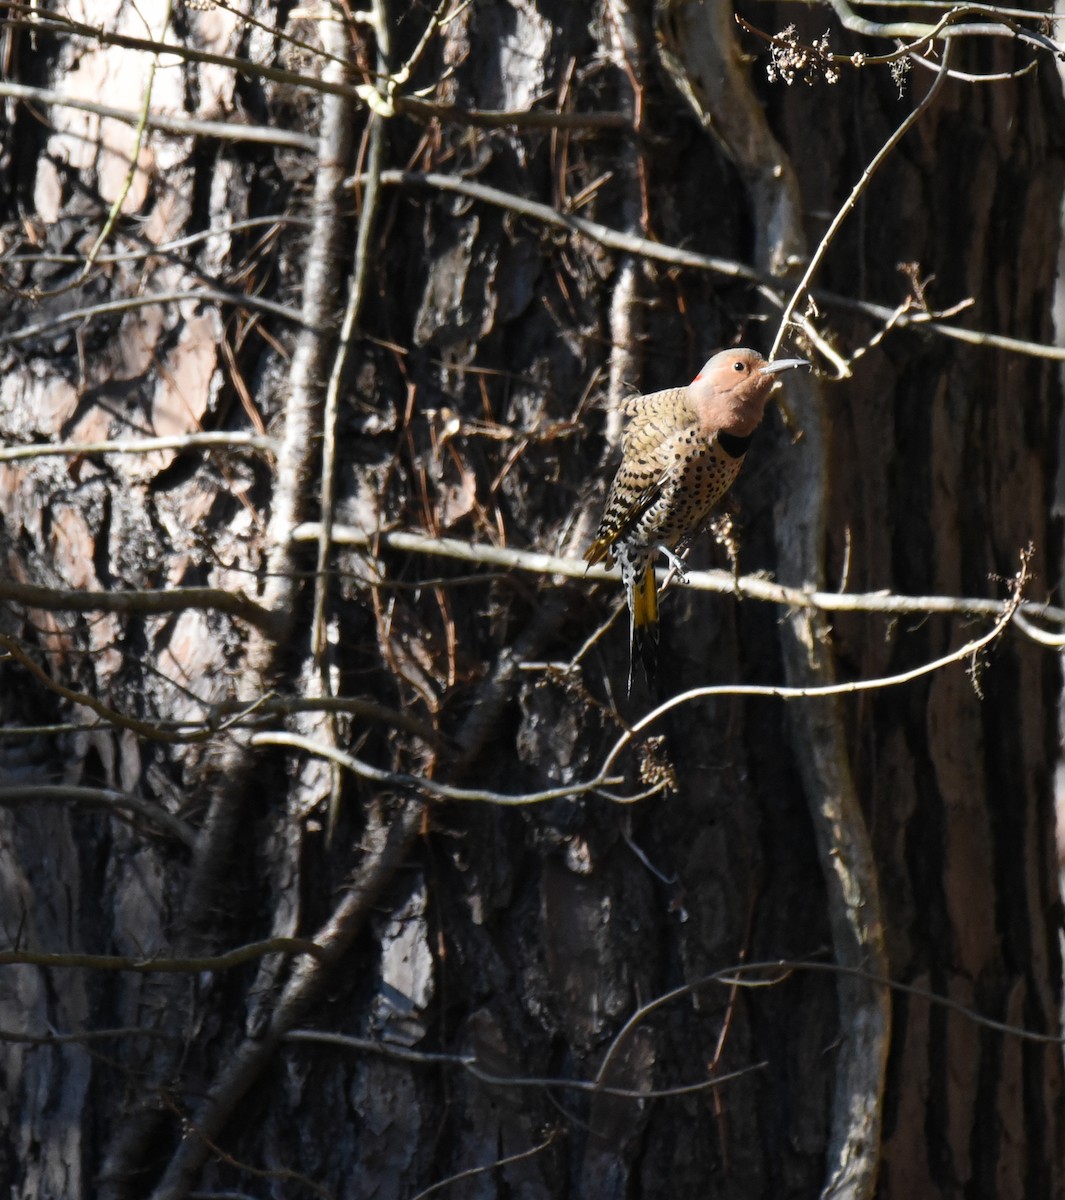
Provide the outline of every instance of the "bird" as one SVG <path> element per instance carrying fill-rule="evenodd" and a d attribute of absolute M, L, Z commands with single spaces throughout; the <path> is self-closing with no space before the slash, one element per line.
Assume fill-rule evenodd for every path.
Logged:
<path fill-rule="evenodd" d="M 780 373 L 811 364 L 797 357 L 768 362 L 752 348 L 725 349 L 710 358 L 689 385 L 631 397 L 620 408 L 627 421 L 622 434 L 622 456 L 595 537 L 583 556 L 589 565 L 605 561 L 620 568 L 630 617 L 630 654 L 628 690 L 631 694 L 635 661 L 640 658 L 648 682 L 653 681 L 658 649 L 658 606 L 654 562 L 660 551 L 683 576 L 683 562 L 673 550 L 684 539 L 698 531 L 739 474 L 751 438 L 763 417 L 765 405 Z"/>

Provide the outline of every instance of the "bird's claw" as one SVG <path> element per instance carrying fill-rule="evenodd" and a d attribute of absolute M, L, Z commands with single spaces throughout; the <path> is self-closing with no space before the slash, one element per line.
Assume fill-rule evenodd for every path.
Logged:
<path fill-rule="evenodd" d="M 658 550 L 664 555 L 677 580 L 681 583 L 687 583 L 686 565 L 685 561 L 670 548 L 664 545 L 658 545 Z"/>

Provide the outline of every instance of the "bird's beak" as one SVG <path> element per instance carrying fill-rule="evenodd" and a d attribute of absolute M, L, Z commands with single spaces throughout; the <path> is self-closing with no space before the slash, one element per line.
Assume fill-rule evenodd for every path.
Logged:
<path fill-rule="evenodd" d="M 760 370 L 762 374 L 771 375 L 780 373 L 795 368 L 812 366 L 809 362 L 800 358 L 792 358 L 790 359 L 779 359 L 764 365 Z"/>

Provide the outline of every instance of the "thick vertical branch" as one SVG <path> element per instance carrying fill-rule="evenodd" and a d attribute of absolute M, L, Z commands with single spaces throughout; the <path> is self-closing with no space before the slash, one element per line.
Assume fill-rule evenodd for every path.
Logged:
<path fill-rule="evenodd" d="M 293 530 L 308 514 L 314 491 L 313 467 L 319 452 L 319 434 L 325 382 L 328 378 L 339 274 L 344 180 L 350 168 L 352 140 L 352 104 L 347 98 L 323 93 L 318 157 L 301 313 L 305 323 L 294 352 L 266 540 L 267 549 L 262 603 L 276 618 L 270 636 L 253 629 L 236 683 L 237 694 L 245 699 L 262 695 L 277 673 L 279 653 L 288 651 L 299 585 Z M 194 859 L 185 912 L 189 925 L 199 924 L 210 910 L 215 884 L 226 867 L 241 817 L 241 795 L 252 768 L 254 758 L 243 739 L 230 733 L 211 768 L 225 783 L 213 796 Z M 327 19 L 321 23 L 326 39 L 332 34 L 336 42 L 322 76 L 327 83 L 346 83 L 348 71 L 337 59 L 345 50 L 343 26 Z"/>
<path fill-rule="evenodd" d="M 619 259 L 610 306 L 610 346 L 608 394 L 611 407 L 608 434 L 615 441 L 621 429 L 617 403 L 629 395 L 638 382 L 642 363 L 641 346 L 643 323 L 639 294 L 644 265 L 636 255 L 624 255 Z M 628 0 L 608 0 L 605 12 L 609 23 L 608 36 L 609 51 L 620 71 L 627 76 L 632 91 L 627 101 L 635 130 L 639 130 L 642 117 L 642 78 L 644 71 L 643 39 L 640 35 L 639 19 Z M 618 158 L 626 188 L 622 207 L 625 232 L 646 234 L 645 222 L 644 183 L 641 177 L 640 150 L 636 140 L 628 140 Z"/>
<path fill-rule="evenodd" d="M 677 0 L 662 0 L 658 8 L 659 42 L 667 69 L 706 127 L 714 132 L 735 162 L 748 188 L 756 232 L 756 266 L 779 273 L 805 256 L 799 189 L 794 171 L 772 134 L 740 65 L 730 6 L 685 4 Z M 827 892 L 835 958 L 841 965 L 863 967 L 878 977 L 887 975 L 876 871 L 868 832 L 851 775 L 838 705 L 826 699 L 792 707 L 793 747 L 810 807 Z M 881 989 L 858 978 L 842 976 L 838 985 L 842 1039 L 836 1055 L 836 1078 L 824 1197 L 869 1198 L 876 1187 L 890 1023 L 889 999 Z M 789 380 L 789 398 L 805 437 L 783 459 L 785 503 L 776 514 L 776 541 L 781 578 L 796 586 L 819 588 L 823 580 L 827 475 L 823 401 L 814 379 Z M 834 671 L 827 625 L 820 613 L 794 610 L 782 626 L 782 649 L 789 683 L 801 687 L 832 682 Z"/>
<path fill-rule="evenodd" d="M 322 422 L 322 453 L 319 496 L 320 523 L 311 628 L 311 647 L 318 673 L 318 683 L 323 697 L 335 694 L 334 667 L 327 645 L 328 600 L 330 575 L 328 569 L 333 547 L 332 533 L 336 488 L 336 458 L 341 386 L 345 377 L 349 353 L 354 342 L 366 291 L 370 249 L 378 208 L 382 164 L 386 140 L 387 118 L 382 111 L 371 111 L 368 121 L 367 179 L 362 197 L 348 299 L 326 392 Z M 390 68 L 388 15 L 383 0 L 375 0 L 375 25 L 377 33 L 377 64 L 381 77 L 387 79 Z M 331 762 L 328 833 L 331 842 L 339 808 L 341 781 L 339 767 Z M 324 714 L 321 723 L 324 736 L 334 745 L 338 745 L 338 720 L 336 714 Z"/>
<path fill-rule="evenodd" d="M 647 261 L 638 254 L 623 253 L 617 256 L 608 312 L 610 348 L 607 369 L 607 415 L 605 431 L 609 447 L 618 444 L 621 434 L 621 401 L 638 389 L 643 367 L 643 343 L 646 324 L 640 290 L 646 281 Z M 640 19 L 629 0 L 608 0 L 604 8 L 603 48 L 629 82 L 629 92 L 622 102 L 637 132 L 641 128 L 646 36 L 641 35 Z M 629 139 L 618 151 L 615 171 L 625 183 L 620 206 L 620 222 L 625 233 L 646 235 L 646 185 L 641 173 L 640 148 L 636 139 Z M 586 529 L 586 523 L 594 519 L 591 507 L 582 513 L 573 530 L 573 546 L 583 547 L 595 526 Z"/>
<path fill-rule="evenodd" d="M 319 450 L 317 432 L 329 363 L 330 335 L 337 291 L 343 181 L 350 166 L 352 105 L 348 99 L 323 94 L 318 159 L 302 305 L 304 324 L 294 353 L 266 541 L 266 562 L 262 604 L 274 617 L 269 629 L 253 627 L 234 686 L 239 698 L 257 698 L 277 679 L 280 655 L 289 651 L 299 585 L 293 529 L 307 517 L 313 493 L 313 465 Z M 257 759 L 241 730 L 229 729 L 208 761 L 205 774 L 212 787 L 209 809 L 195 846 L 190 880 L 186 891 L 180 940 L 185 951 L 209 947 L 215 937 L 218 888 L 231 866 L 234 843 L 243 824 L 246 794 Z M 144 1166 L 166 1114 L 156 1098 L 178 1067 L 173 1053 L 160 1051 L 154 1062 L 153 1078 L 144 1082 L 140 1107 L 128 1116 L 108 1148 L 101 1177 L 101 1195 L 127 1197 L 142 1187 Z M 158 981 L 158 1007 L 177 1012 L 187 1009 L 188 996 L 181 978 Z M 343 82 L 348 71 L 335 57 L 325 66 L 325 80 Z M 333 53 L 343 53 L 343 26 L 324 21 L 324 27 L 340 34 Z"/>

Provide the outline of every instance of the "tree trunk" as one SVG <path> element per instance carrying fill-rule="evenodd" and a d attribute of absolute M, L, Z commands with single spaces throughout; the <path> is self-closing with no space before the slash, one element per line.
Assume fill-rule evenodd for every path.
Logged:
<path fill-rule="evenodd" d="M 721 6 L 623 0 L 480 0 L 472 6 L 379 5 L 353 25 L 270 4 L 233 12 L 117 0 L 81 29 L 19 18 L 7 33 L 11 80 L 130 112 L 132 124 L 9 87 L 2 195 L 9 305 L 0 322 L 0 646 L 0 884 L 6 927 L 0 976 L 0 1186 L 19 1196 L 418 1196 L 445 1179 L 452 1197 L 1039 1197 L 1065 1194 L 1058 880 L 1053 821 L 1060 673 L 1054 650 L 1026 632 L 1062 621 L 1027 609 L 977 653 L 919 671 L 991 631 L 999 614 L 888 605 L 878 593 L 1005 602 L 1028 549 L 1024 600 L 1059 604 L 1060 529 L 1053 513 L 1060 399 L 1051 316 L 1062 187 L 1062 89 L 1049 54 L 1009 38 L 954 38 L 950 67 L 999 82 L 947 78 L 858 198 L 797 311 L 825 337 L 787 336 L 818 372 L 787 385 L 793 426 L 771 411 L 729 500 L 742 589 L 673 586 L 662 596 L 661 676 L 626 697 L 627 624 L 617 583 L 521 558 L 520 550 L 580 560 L 617 461 L 620 396 L 683 383 L 720 346 L 770 347 L 783 302 L 864 168 L 937 78 L 923 67 L 799 65 L 817 79 L 769 82 L 769 48 Z M 797 25 L 792 50 L 822 37 L 829 11 L 751 4 L 741 11 L 766 34 Z M 767 577 L 794 589 L 868 597 L 849 611 L 756 599 Z M 896 43 L 832 26 L 832 51 L 876 55 Z M 709 534 L 693 542 L 691 570 L 734 568 Z M 136 155 L 138 166 L 97 261 L 86 259 Z M 625 735 L 659 703 L 698 687 L 702 693 Z M 152 38 L 203 54 L 161 57 L 153 76 Z"/>

